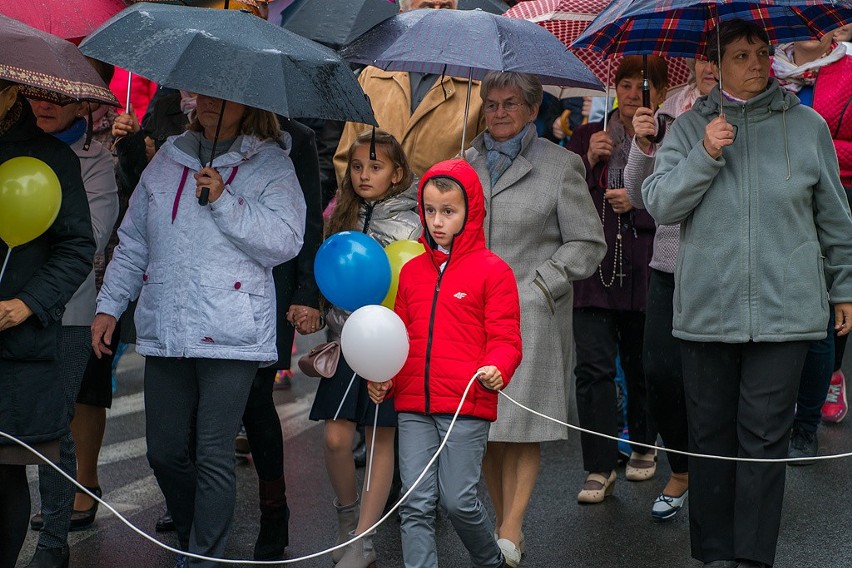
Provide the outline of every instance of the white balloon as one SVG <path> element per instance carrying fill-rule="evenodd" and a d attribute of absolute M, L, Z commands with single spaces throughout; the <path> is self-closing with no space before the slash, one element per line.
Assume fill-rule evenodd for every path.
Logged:
<path fill-rule="evenodd" d="M 357 374 L 371 382 L 386 382 L 395 376 L 402 368 L 408 356 L 409 348 L 409 338 L 404 324 L 395 312 L 381 305 L 369 305 L 360 308 L 351 314 L 344 325 L 341 335 L 341 350 L 346 361 Z"/>

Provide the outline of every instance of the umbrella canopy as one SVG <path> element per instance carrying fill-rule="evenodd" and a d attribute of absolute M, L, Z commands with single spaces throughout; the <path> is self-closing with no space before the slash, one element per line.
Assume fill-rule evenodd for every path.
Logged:
<path fill-rule="evenodd" d="M 381 22 L 399 13 L 397 4 L 385 1 L 369 0 L 348 0 L 344 2 L 337 0 L 296 0 L 282 15 L 281 25 L 287 30 L 326 45 L 338 47 L 348 44 Z"/>
<path fill-rule="evenodd" d="M 506 3 L 501 0 L 458 0 L 458 10 L 471 10 L 478 9 L 495 14 L 503 14 L 509 7 Z"/>
<path fill-rule="evenodd" d="M 605 89 L 597 77 L 551 34 L 531 22 L 499 16 L 481 11 L 441 10 L 426 10 L 426 14 L 377 58 L 375 65 L 384 69 L 440 74 L 481 79 L 490 71 L 518 72 L 536 75 L 545 84 L 572 87 L 590 94 L 600 94 Z"/>
<path fill-rule="evenodd" d="M 65 0 L 0 0 L 0 14 L 19 21 L 32 27 L 65 39 L 82 39 L 104 22 L 125 8 L 125 3 L 121 0 L 76 0 L 72 2 Z"/>
<path fill-rule="evenodd" d="M 353 41 L 339 51 L 340 56 L 346 60 L 364 65 L 373 65 L 377 58 L 415 24 L 428 14 L 428 10 L 422 9 L 401 13 L 385 20 Z"/>
<path fill-rule="evenodd" d="M 0 15 L 0 78 L 19 84 L 21 92 L 28 97 L 63 104 L 75 101 L 88 101 L 118 106 L 118 101 L 91 65 L 75 45 L 54 35 L 41 31 L 9 18 Z"/>
<path fill-rule="evenodd" d="M 504 14 L 509 17 L 525 19 L 534 22 L 548 30 L 560 40 L 564 45 L 569 46 L 574 42 L 597 16 L 610 5 L 610 0 L 529 0 L 518 4 Z M 614 71 L 618 66 L 622 57 L 609 58 L 605 60 L 600 53 L 589 48 L 572 48 L 571 50 L 582 62 L 588 66 L 605 85 L 612 88 Z M 673 89 L 688 83 L 691 73 L 686 61 L 682 58 L 668 58 L 668 74 L 669 88 Z"/>
<path fill-rule="evenodd" d="M 371 108 L 348 65 L 329 49 L 269 23 L 247 12 L 145 3 L 132 6 L 103 25 L 79 46 L 85 54 L 121 67 L 169 87 L 199 93 L 290 116 L 344 120 L 375 124 Z"/>
<path fill-rule="evenodd" d="M 594 20 L 575 42 L 572 47 L 588 47 L 607 54 L 626 54 L 655 53 L 661 55 L 692 57 L 705 55 L 708 32 L 716 27 L 716 23 L 737 19 L 753 21 L 766 30 L 771 43 L 784 43 L 819 38 L 825 33 L 852 21 L 852 2 L 845 0 L 826 2 L 815 0 L 765 0 L 761 2 L 749 2 L 710 0 L 616 0 Z"/>

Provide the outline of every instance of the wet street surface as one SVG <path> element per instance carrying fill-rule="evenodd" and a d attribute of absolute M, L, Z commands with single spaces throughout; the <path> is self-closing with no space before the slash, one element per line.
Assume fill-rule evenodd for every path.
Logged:
<path fill-rule="evenodd" d="M 686 509 L 669 523 L 654 523 L 650 516 L 650 506 L 662 488 L 669 473 L 666 460 L 662 457 L 655 478 L 641 483 L 627 482 L 621 467 L 613 496 L 600 505 L 579 506 L 575 499 L 584 479 L 578 434 L 572 431 L 566 441 L 543 444 L 542 469 L 525 524 L 526 552 L 521 566 L 530 568 L 655 567 L 701 567 L 689 554 L 688 515 Z M 852 521 L 852 457 L 803 467 L 788 467 L 786 498 L 776 567 L 852 567 L 849 538 Z M 291 516 L 288 558 L 295 558 L 325 549 L 334 544 L 336 530 L 333 497 L 324 468 L 321 424 L 307 420 L 317 381 L 297 373 L 291 390 L 276 391 L 275 398 L 285 438 L 285 467 Z M 142 375 L 144 359 L 130 351 L 121 361 L 113 409 L 109 413 L 99 474 L 105 499 L 142 530 L 165 544 L 177 545 L 173 533 L 154 533 L 154 524 L 164 510 L 164 500 L 145 457 Z M 174 566 L 174 555 L 139 537 L 102 507 L 93 527 L 70 535 L 71 568 L 100 567 L 155 568 Z M 257 480 L 251 462 L 242 461 L 237 465 L 238 499 L 227 554 L 231 559 L 250 559 L 258 527 Z M 436 523 L 440 567 L 459 568 L 470 566 L 467 554 L 445 516 Z M 375 540 L 380 568 L 402 567 L 398 520 L 393 516 L 379 529 Z M 838 425 L 819 428 L 820 454 L 832 454 L 852 451 L 852 419 Z M 331 568 L 330 554 L 318 558 L 286 565 L 302 568 Z M 18 567 L 26 566 L 35 546 L 37 534 L 30 531 Z M 323 339 L 299 338 L 300 353 Z M 37 506 L 36 483 L 31 481 L 34 510 Z M 569 421 L 576 424 L 576 412 L 572 411 Z M 849 377 L 852 365 L 843 366 Z"/>

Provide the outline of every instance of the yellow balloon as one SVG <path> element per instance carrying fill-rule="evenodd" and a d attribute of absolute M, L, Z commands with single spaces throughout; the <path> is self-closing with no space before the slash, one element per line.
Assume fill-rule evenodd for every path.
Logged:
<path fill-rule="evenodd" d="M 23 156 L 13 158 L 0 165 L 0 238 L 11 248 L 28 242 L 38 237 L 52 225 L 58 214 L 61 203 L 61 184 L 55 172 L 44 162 L 35 158 Z"/>
<path fill-rule="evenodd" d="M 387 295 L 381 304 L 390 309 L 394 309 L 394 305 L 398 289 L 400 272 L 404 264 L 415 257 L 425 252 L 425 248 L 420 242 L 409 240 L 401 240 L 390 243 L 384 250 L 390 262 L 391 268 L 391 284 Z"/>

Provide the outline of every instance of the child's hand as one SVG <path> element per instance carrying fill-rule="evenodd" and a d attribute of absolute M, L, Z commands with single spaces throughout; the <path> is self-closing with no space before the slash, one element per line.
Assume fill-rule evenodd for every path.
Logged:
<path fill-rule="evenodd" d="M 368 381 L 368 393 L 372 401 L 377 404 L 382 403 L 385 398 L 386 394 L 391 388 L 393 384 L 392 379 L 384 382 L 376 382 Z"/>
<path fill-rule="evenodd" d="M 479 381 L 487 388 L 491 390 L 501 390 L 504 385 L 501 372 L 499 370 L 496 366 L 483 366 L 477 372 Z"/>

